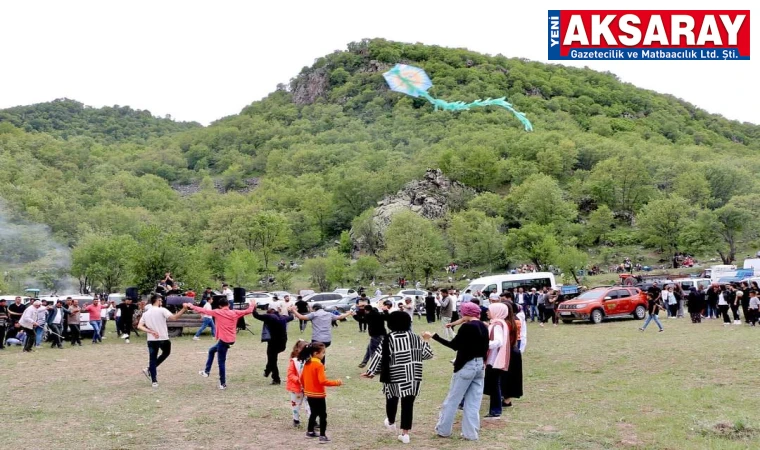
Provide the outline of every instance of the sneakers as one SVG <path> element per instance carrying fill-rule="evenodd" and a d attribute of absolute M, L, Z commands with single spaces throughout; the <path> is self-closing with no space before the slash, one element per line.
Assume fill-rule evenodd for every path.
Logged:
<path fill-rule="evenodd" d="M 200 372 L 199 370 L 199 375 L 200 375 L 205 378 L 208 378 L 209 376 L 209 374 L 203 370 L 201 370 Z"/>
<path fill-rule="evenodd" d="M 664 329 L 659 329 L 659 332 L 664 332 Z"/>
<path fill-rule="evenodd" d="M 226 390 L 227 387 L 226 384 L 220 384 L 218 388 L 220 390 Z"/>
<path fill-rule="evenodd" d="M 395 423 L 394 424 L 390 424 L 388 418 L 385 418 L 384 421 L 384 425 L 387 430 L 392 432 L 396 432 L 396 428 L 397 430 Z"/>
<path fill-rule="evenodd" d="M 144 368 L 143 367 L 142 372 L 148 380 L 151 380 L 149 369 L 150 368 Z"/>
<path fill-rule="evenodd" d="M 125 341 L 126 344 L 129 344 L 130 342 L 131 341 L 127 338 Z"/>
<path fill-rule="evenodd" d="M 399 441 L 405 444 L 409 444 L 410 442 L 410 437 L 407 433 L 406 435 L 399 435 L 398 438 Z"/>
<path fill-rule="evenodd" d="M 272 385 L 280 385 L 281 383 L 281 381 L 277 380 L 271 380 L 273 381 L 269 384 Z"/>
<path fill-rule="evenodd" d="M 129 337 L 129 335 L 127 334 L 122 334 L 121 338 L 124 339 L 128 339 Z"/>
<path fill-rule="evenodd" d="M 315 432 L 311 431 L 313 432 L 306 432 L 306 437 L 309 438 L 317 438 L 318 436 Z"/>
<path fill-rule="evenodd" d="M 740 325 L 742 324 L 740 320 L 736 320 L 732 323 L 735 325 Z"/>
<path fill-rule="evenodd" d="M 360 363 L 358 366 L 358 368 L 364 368 L 366 367 L 366 363 Z"/>
<path fill-rule="evenodd" d="M 194 341 L 198 341 L 201 339 L 197 336 L 194 336 L 193 339 Z"/>
<path fill-rule="evenodd" d="M 330 439 L 326 436 L 320 436 L 319 439 L 319 443 L 322 444 L 326 444 L 330 442 Z"/>
<path fill-rule="evenodd" d="M 489 414 L 484 417 L 485 420 L 496 420 L 500 419 L 501 416 L 499 415 Z"/>
<path fill-rule="evenodd" d="M 158 384 L 157 382 L 153 382 L 152 385 L 153 388 L 158 388 Z"/>
<path fill-rule="evenodd" d="M 264 378 L 270 377 L 268 376 L 272 373 L 271 372 L 269 369 L 265 369 L 264 373 L 263 374 Z"/>
<path fill-rule="evenodd" d="M 297 428 L 300 427 L 300 421 L 298 420 L 293 420 L 293 426 Z"/>

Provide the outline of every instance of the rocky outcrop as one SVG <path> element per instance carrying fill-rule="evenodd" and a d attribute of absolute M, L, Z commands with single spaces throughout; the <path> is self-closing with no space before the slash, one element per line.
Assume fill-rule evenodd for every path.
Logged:
<path fill-rule="evenodd" d="M 170 186 L 182 196 L 188 196 L 200 192 L 201 188 L 201 182 L 197 181 L 192 183 L 184 185 L 180 184 L 175 184 Z M 237 189 L 229 189 L 232 191 L 243 193 L 251 192 L 259 183 L 259 178 L 249 178 L 242 180 L 245 185 L 244 187 Z M 224 193 L 226 192 L 222 183 L 218 180 L 214 180 L 214 188 L 220 193 Z"/>
<path fill-rule="evenodd" d="M 410 182 L 396 194 L 379 201 L 373 217 L 374 227 L 382 241 L 382 236 L 396 213 L 405 210 L 410 210 L 425 218 L 433 220 L 443 218 L 450 210 L 462 208 L 465 202 L 475 195 L 474 190 L 456 181 L 452 181 L 445 176 L 440 169 L 428 169 L 423 179 Z M 354 230 L 351 230 L 351 236 L 357 249 L 361 249 L 364 243 L 362 236 L 355 236 Z"/>
<path fill-rule="evenodd" d="M 326 68 L 322 67 L 299 77 L 290 85 L 293 93 L 293 102 L 298 105 L 306 105 L 314 103 L 320 97 L 324 96 L 329 87 L 329 75 Z"/>

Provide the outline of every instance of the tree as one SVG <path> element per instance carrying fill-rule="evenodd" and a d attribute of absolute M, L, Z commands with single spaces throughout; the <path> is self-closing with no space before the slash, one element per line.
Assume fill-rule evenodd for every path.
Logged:
<path fill-rule="evenodd" d="M 587 220 L 584 236 L 584 240 L 587 245 L 595 245 L 604 242 L 606 236 L 612 229 L 614 225 L 614 217 L 612 212 L 608 206 L 603 204 L 589 214 L 588 221 Z"/>
<path fill-rule="evenodd" d="M 177 272 L 185 257 L 182 245 L 177 235 L 162 231 L 158 226 L 147 226 L 139 233 L 135 244 L 129 253 L 128 266 L 132 281 L 142 294 L 147 294 L 154 290 L 159 280 L 163 279 L 166 272 Z"/>
<path fill-rule="evenodd" d="M 351 232 L 353 240 L 357 242 L 359 246 L 371 254 L 376 255 L 381 246 L 381 236 L 378 227 L 374 220 L 374 209 L 370 209 L 360 215 L 353 220 Z"/>
<path fill-rule="evenodd" d="M 330 285 L 338 287 L 340 286 L 349 279 L 350 265 L 350 261 L 339 251 L 335 249 L 330 249 L 327 254 L 326 260 L 327 262 L 327 267 L 326 278 Z"/>
<path fill-rule="evenodd" d="M 505 251 L 506 255 L 511 256 L 518 260 L 529 261 L 536 265 L 536 267 L 540 269 L 545 267 L 555 260 L 559 250 L 559 245 L 552 226 L 541 225 L 533 223 L 529 223 L 523 227 L 509 230 L 505 242 Z"/>
<path fill-rule="evenodd" d="M 487 217 L 485 212 L 469 210 L 457 213 L 452 216 L 451 224 L 447 231 L 450 241 L 454 248 L 454 254 L 458 262 L 469 265 L 487 264 L 492 266 L 495 261 L 500 257 L 503 251 L 502 235 L 499 231 L 499 220 Z"/>
<path fill-rule="evenodd" d="M 369 256 L 363 256 L 358 259 L 355 266 L 357 273 L 362 280 L 370 281 L 374 279 L 381 268 L 381 264 L 375 256 L 367 255 Z"/>
<path fill-rule="evenodd" d="M 80 293 L 87 294 L 93 286 L 99 286 L 107 293 L 112 293 L 121 285 L 127 275 L 130 253 L 136 243 L 132 237 L 124 235 L 120 236 L 100 235 L 91 234 L 83 237 L 79 244 L 72 250 L 72 259 L 71 274 L 79 279 Z"/>
<path fill-rule="evenodd" d="M 324 292 L 329 291 L 330 285 L 329 281 L 327 279 L 328 263 L 326 258 L 319 257 L 306 260 L 304 266 L 305 271 L 310 275 L 311 283 L 317 285 L 320 291 Z"/>
<path fill-rule="evenodd" d="M 724 264 L 731 264 L 736 260 L 737 244 L 749 234 L 758 228 L 753 222 L 753 215 L 745 209 L 738 207 L 732 202 L 714 211 L 706 210 L 699 212 L 695 220 L 688 223 L 684 233 L 684 242 L 692 248 L 713 252 L 717 252 Z"/>
<path fill-rule="evenodd" d="M 259 280 L 258 272 L 260 268 L 260 262 L 255 253 L 245 249 L 233 250 L 225 259 L 224 270 L 224 279 L 234 286 L 244 286 L 248 287 L 255 286 Z"/>
<path fill-rule="evenodd" d="M 397 264 L 401 271 L 401 275 L 410 279 L 415 279 L 421 274 L 425 276 L 426 286 L 434 270 L 443 266 L 446 261 L 446 257 L 440 232 L 435 227 L 433 223 L 410 211 L 402 211 L 395 214 L 385 233 L 385 239 L 386 247 L 384 253 L 385 258 Z"/>
<path fill-rule="evenodd" d="M 540 225 L 560 224 L 569 222 L 576 218 L 577 212 L 573 204 L 564 200 L 564 194 L 557 181 L 548 175 L 539 174 L 530 178 L 511 191 L 509 199 L 515 203 L 520 214 L 521 222 L 534 222 Z"/>
<path fill-rule="evenodd" d="M 263 268 L 266 274 L 269 274 L 269 264 L 274 253 L 288 246 L 289 230 L 287 222 L 283 215 L 276 212 L 264 211 L 255 215 L 252 219 L 250 231 L 253 241 L 254 247 L 262 257 L 264 266 Z"/>
<path fill-rule="evenodd" d="M 576 284 L 581 284 L 577 276 L 578 272 L 583 269 L 588 265 L 588 254 L 573 246 L 565 246 L 561 248 L 556 257 L 556 263 L 565 274 L 571 274 Z"/>
<path fill-rule="evenodd" d="M 631 219 L 639 208 L 648 201 L 653 192 L 651 176 L 641 157 L 628 155 L 602 161 L 595 165 L 590 174 L 587 186 L 592 197 L 598 204 L 606 204 L 613 211 Z"/>
<path fill-rule="evenodd" d="M 655 200 L 642 208 L 638 221 L 639 230 L 642 242 L 647 245 L 661 249 L 673 255 L 684 241 L 684 233 L 693 215 L 693 209 L 685 199 L 677 196 Z"/>

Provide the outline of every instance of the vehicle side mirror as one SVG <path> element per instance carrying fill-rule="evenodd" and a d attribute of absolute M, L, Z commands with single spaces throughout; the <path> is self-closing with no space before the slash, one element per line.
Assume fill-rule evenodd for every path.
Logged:
<path fill-rule="evenodd" d="M 604 297 L 604 300 L 611 300 L 612 298 L 611 296 L 608 296 Z"/>

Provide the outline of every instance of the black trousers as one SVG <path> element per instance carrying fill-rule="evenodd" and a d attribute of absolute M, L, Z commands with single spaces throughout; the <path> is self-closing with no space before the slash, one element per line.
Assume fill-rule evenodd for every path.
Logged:
<path fill-rule="evenodd" d="M 306 397 L 310 408 L 310 413 L 307 430 L 309 432 L 314 432 L 317 421 L 319 417 L 320 436 L 325 436 L 327 424 L 326 398 L 318 398 Z"/>
<path fill-rule="evenodd" d="M 126 333 L 129 337 L 133 333 L 139 337 L 137 330 L 133 328 L 133 321 L 132 317 L 129 317 L 128 320 L 121 318 L 119 325 L 121 329 L 116 332 L 121 335 Z"/>
<path fill-rule="evenodd" d="M 701 312 L 695 312 L 697 313 L 692 312 L 691 314 L 690 312 L 692 323 L 701 323 L 701 317 L 702 319 Z"/>
<path fill-rule="evenodd" d="M 0 349 L 4 348 L 5 346 L 7 327 L 4 325 L 0 325 Z"/>
<path fill-rule="evenodd" d="M 757 323 L 758 317 L 760 313 L 757 309 L 748 309 L 748 314 L 749 320 L 752 326 L 753 326 Z"/>
<path fill-rule="evenodd" d="M 724 323 L 730 323 L 730 319 L 728 314 L 729 306 L 730 305 L 718 305 L 719 310 L 721 315 L 722 315 Z"/>
<path fill-rule="evenodd" d="M 436 320 L 436 313 L 435 308 L 426 308 L 426 311 L 427 323 L 434 323 Z"/>
<path fill-rule="evenodd" d="M 69 326 L 69 330 L 70 340 L 72 344 L 72 345 L 77 344 L 81 345 L 81 338 L 80 325 L 76 324 L 70 324 Z"/>
<path fill-rule="evenodd" d="M 750 323 L 750 320 L 748 310 L 749 312 L 748 307 L 750 305 L 742 303 L 741 307 L 742 309 L 744 319 L 745 323 Z"/>
<path fill-rule="evenodd" d="M 544 314 L 545 315 L 544 320 L 545 318 L 544 323 L 548 322 L 550 318 L 553 324 L 557 324 L 558 322 L 557 316 L 556 316 L 554 308 L 546 308 Z"/>
<path fill-rule="evenodd" d="M 31 352 L 33 347 L 35 343 L 35 338 L 36 334 L 33 328 L 28 328 L 22 327 L 26 334 L 26 338 L 23 349 L 24 352 Z"/>
<path fill-rule="evenodd" d="M 267 372 L 271 372 L 272 380 L 279 383 L 281 381 L 278 366 L 278 355 L 285 350 L 287 344 L 269 341 L 267 344 L 267 363 L 265 369 Z"/>
<path fill-rule="evenodd" d="M 302 333 L 306 328 L 308 321 L 306 320 L 299 320 L 299 328 Z"/>
<path fill-rule="evenodd" d="M 390 424 L 394 424 L 398 409 L 399 401 L 400 400 L 401 406 L 400 430 L 411 430 L 413 422 L 413 409 L 416 396 L 406 396 L 399 399 L 398 397 L 386 398 L 386 415 Z"/>
<path fill-rule="evenodd" d="M 668 307 L 670 314 L 670 316 L 675 317 L 677 317 L 678 307 L 678 303 L 674 303 L 676 304 L 669 304 Z"/>
<path fill-rule="evenodd" d="M 149 349 L 149 367 L 148 367 L 152 382 L 157 382 L 157 367 L 167 359 L 171 353 L 171 341 L 167 339 L 168 340 L 152 341 L 147 341 L 148 351 Z M 160 350 L 161 354 L 159 356 L 158 354 Z"/>
<path fill-rule="evenodd" d="M 546 321 L 546 312 L 544 304 L 539 304 L 537 305 L 538 313 L 538 319 L 540 323 L 545 323 Z"/>
<path fill-rule="evenodd" d="M 740 320 L 739 313 L 739 305 L 733 304 L 731 304 L 730 307 L 732 312 L 733 318 L 734 321 L 738 321 Z"/>
<path fill-rule="evenodd" d="M 359 325 L 359 331 L 362 332 L 366 331 L 368 326 L 366 320 L 362 317 L 357 320 L 357 321 Z"/>
<path fill-rule="evenodd" d="M 49 335 L 49 339 L 52 347 L 62 347 L 62 334 L 63 330 L 61 324 L 51 324 L 48 326 L 50 331 Z"/>

